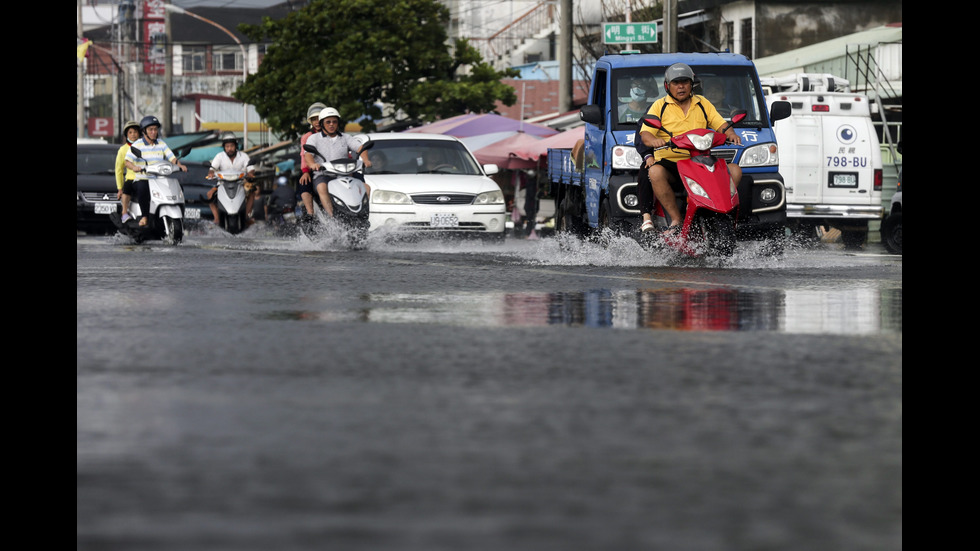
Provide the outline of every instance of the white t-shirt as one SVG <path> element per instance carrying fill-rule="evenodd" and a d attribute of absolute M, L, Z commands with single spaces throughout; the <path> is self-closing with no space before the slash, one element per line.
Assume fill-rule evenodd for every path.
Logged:
<path fill-rule="evenodd" d="M 212 169 L 216 172 L 243 172 L 247 173 L 255 169 L 250 164 L 250 160 L 247 154 L 241 151 L 237 152 L 234 159 L 229 158 L 225 151 L 220 151 L 214 158 L 211 164 Z"/>

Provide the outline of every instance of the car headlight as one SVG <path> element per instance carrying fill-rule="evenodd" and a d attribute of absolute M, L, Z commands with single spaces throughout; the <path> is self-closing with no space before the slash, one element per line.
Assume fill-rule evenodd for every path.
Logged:
<path fill-rule="evenodd" d="M 412 200 L 407 194 L 395 191 L 379 189 L 372 191 L 371 202 L 377 204 L 412 204 Z"/>
<path fill-rule="evenodd" d="M 635 147 L 629 146 L 615 146 L 612 150 L 612 167 L 615 169 L 639 169 L 642 164 L 642 159 Z"/>
<path fill-rule="evenodd" d="M 738 166 L 746 167 L 775 166 L 779 163 L 777 144 L 773 143 L 767 143 L 746 148 L 743 153 Z"/>
<path fill-rule="evenodd" d="M 487 205 L 504 204 L 503 192 L 499 190 L 479 194 L 475 199 L 473 205 Z"/>

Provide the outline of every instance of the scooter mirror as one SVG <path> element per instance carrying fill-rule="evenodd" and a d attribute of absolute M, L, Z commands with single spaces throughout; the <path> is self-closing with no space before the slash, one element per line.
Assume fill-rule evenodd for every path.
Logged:
<path fill-rule="evenodd" d="M 142 158 L 141 152 L 140 149 L 131 146 L 130 149 L 137 158 Z"/>
<path fill-rule="evenodd" d="M 655 116 L 651 116 L 647 117 L 642 118 L 643 123 L 650 126 L 658 129 L 662 128 L 662 122 L 659 117 Z"/>
<path fill-rule="evenodd" d="M 359 152 L 362 152 L 366 150 L 370 149 L 374 147 L 375 142 L 369 140 L 363 144 L 362 145 L 359 150 Z"/>
<path fill-rule="evenodd" d="M 746 110 L 737 110 L 732 113 L 731 119 L 731 124 L 735 124 L 741 121 L 746 118 L 747 114 Z"/>
<path fill-rule="evenodd" d="M 318 154 L 318 150 L 312 145 L 308 144 L 304 144 L 303 149 L 307 152 L 316 155 Z"/>

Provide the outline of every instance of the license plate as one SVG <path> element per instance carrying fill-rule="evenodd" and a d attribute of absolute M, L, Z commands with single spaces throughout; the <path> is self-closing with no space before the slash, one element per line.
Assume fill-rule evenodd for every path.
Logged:
<path fill-rule="evenodd" d="M 97 214 L 111 214 L 117 211 L 117 205 L 114 203 L 95 203 L 94 208 L 94 212 Z"/>
<path fill-rule="evenodd" d="M 185 210 L 184 217 L 188 219 L 200 219 L 201 215 L 200 211 L 194 208 L 190 208 Z"/>
<path fill-rule="evenodd" d="M 458 219 L 455 214 L 441 213 L 431 215 L 430 224 L 431 227 L 458 227 Z"/>
<path fill-rule="evenodd" d="M 831 173 L 830 178 L 829 187 L 833 187 L 854 188 L 858 187 L 858 173 Z"/>

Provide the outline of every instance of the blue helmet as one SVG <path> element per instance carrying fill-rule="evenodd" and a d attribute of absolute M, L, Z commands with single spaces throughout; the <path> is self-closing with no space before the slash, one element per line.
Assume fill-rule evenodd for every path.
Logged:
<path fill-rule="evenodd" d="M 162 126 L 159 120 L 154 116 L 146 116 L 141 119 L 139 127 L 144 134 L 146 129 L 151 126 L 156 126 L 160 127 Z"/>

